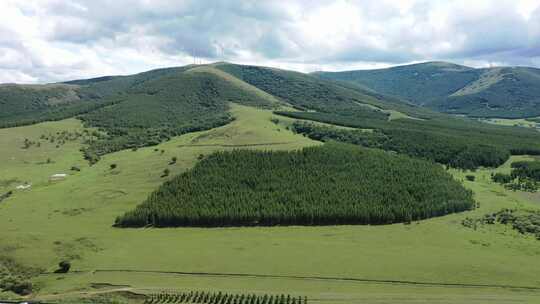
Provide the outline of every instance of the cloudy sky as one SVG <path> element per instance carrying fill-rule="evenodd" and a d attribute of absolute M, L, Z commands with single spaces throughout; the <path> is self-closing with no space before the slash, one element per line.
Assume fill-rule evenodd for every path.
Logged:
<path fill-rule="evenodd" d="M 184 65 L 195 62 L 228 61 L 249 64 L 265 65 L 302 71 L 375 68 L 431 60 L 447 60 L 472 66 L 523 65 L 540 67 L 540 0 L 338 0 L 332 1 L 298 0 L 228 0 L 28 0 L 0 0 L 0 82 L 38 83 L 114 74 L 129 74 L 160 67 Z"/>

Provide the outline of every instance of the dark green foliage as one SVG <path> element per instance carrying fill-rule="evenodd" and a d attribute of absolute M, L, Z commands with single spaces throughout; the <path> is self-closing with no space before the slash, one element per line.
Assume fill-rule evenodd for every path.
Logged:
<path fill-rule="evenodd" d="M 344 81 L 362 85 L 382 93 L 401 97 L 416 104 L 422 104 L 452 94 L 471 82 L 478 78 L 479 72 L 473 69 L 462 66 L 438 62 L 427 63 L 399 66 L 386 69 L 349 71 L 341 72 L 318 72 L 314 74 L 320 78 Z"/>
<path fill-rule="evenodd" d="M 523 179 L 528 178 L 540 182 L 540 161 L 520 161 L 518 162 L 514 162 L 511 164 L 512 170 L 511 174 L 513 178 L 521 178 Z"/>
<path fill-rule="evenodd" d="M 40 272 L 36 269 L 29 268 L 24 266 L 17 263 L 13 260 L 7 257 L 0 256 L 0 291 L 10 291 L 20 295 L 27 295 L 31 293 L 33 288 L 32 283 L 28 280 L 33 276 Z"/>
<path fill-rule="evenodd" d="M 498 223 L 507 225 L 511 225 L 513 229 L 517 230 L 520 234 L 532 234 L 540 241 L 540 211 L 536 210 L 518 210 L 504 209 L 495 213 L 485 215 L 481 218 L 473 219 L 475 218 L 467 218 L 461 223 L 467 227 L 476 229 L 481 225 L 490 225 Z"/>
<path fill-rule="evenodd" d="M 504 184 L 506 184 L 512 182 L 514 178 L 509 174 L 500 173 L 496 173 L 491 176 L 493 181 L 497 183 Z"/>
<path fill-rule="evenodd" d="M 429 159 L 455 168 L 468 169 L 472 170 L 481 167 L 497 167 L 501 165 L 509 158 L 510 154 L 508 150 L 493 143 L 486 144 L 482 139 L 475 141 L 473 136 L 469 137 L 465 135 L 439 133 L 436 129 L 433 133 L 428 130 L 407 130 L 395 128 L 396 129 L 386 129 L 382 132 L 388 136 L 389 140 L 383 145 L 383 149 L 406 154 L 413 157 L 417 157 Z"/>
<path fill-rule="evenodd" d="M 517 162 L 513 162 L 511 165 L 512 169 L 511 174 L 505 174 L 499 173 L 491 175 L 493 181 L 504 185 L 508 189 L 515 191 L 519 190 L 523 191 L 532 192 L 536 192 L 540 187 L 540 161 L 521 161 Z"/>
<path fill-rule="evenodd" d="M 11 127 L 31 124 L 44 121 L 59 120 L 90 112 L 102 107 L 124 101 L 118 94 L 133 84 L 138 75 L 124 77 L 111 77 L 112 81 L 104 81 L 99 85 L 80 86 L 75 84 L 23 85 L 6 85 L 0 86 L 0 106 L 3 110 L 0 114 L 0 127 Z M 119 81 L 116 78 L 131 79 L 130 81 Z M 119 82 L 124 84 L 119 86 Z"/>
<path fill-rule="evenodd" d="M 59 268 L 54 272 L 59 273 L 65 273 L 69 272 L 69 271 L 71 267 L 71 263 L 68 261 L 61 261 L 58 265 Z"/>
<path fill-rule="evenodd" d="M 368 132 L 370 131 L 344 129 L 328 126 L 317 125 L 313 123 L 296 121 L 292 126 L 292 130 L 300 134 L 303 134 L 312 139 L 325 142 L 328 141 L 336 141 L 358 145 L 373 148 L 381 148 L 384 143 L 388 141 L 388 137 L 380 131 Z"/>
<path fill-rule="evenodd" d="M 467 180 L 472 182 L 475 181 L 475 176 L 473 175 L 467 175 L 465 176 Z"/>
<path fill-rule="evenodd" d="M 295 122 L 292 129 L 315 140 L 335 140 L 375 148 L 406 154 L 410 156 L 427 159 L 448 165 L 452 167 L 466 169 L 474 169 L 480 166 L 491 167 L 497 167 L 506 161 L 511 153 L 503 147 L 489 144 L 485 137 L 475 142 L 474 135 L 456 132 L 450 135 L 445 133 L 443 128 L 430 130 L 428 124 L 424 129 L 414 127 L 408 130 L 405 123 L 403 128 L 393 127 L 391 122 L 386 125 L 370 125 L 382 127 L 371 133 L 360 130 L 351 130 L 320 126 L 303 122 Z M 305 115 L 291 111 L 289 116 L 306 118 L 306 116 L 314 117 L 313 113 Z M 325 122 L 330 121 L 320 119 Z"/>
<path fill-rule="evenodd" d="M 296 112 L 276 111 L 273 113 L 280 115 L 300 119 L 317 121 L 336 125 L 354 128 L 362 128 L 369 129 L 382 128 L 388 124 L 386 117 L 379 118 L 367 115 L 363 117 L 357 116 L 357 113 L 346 112 L 332 113 L 310 112 Z"/>
<path fill-rule="evenodd" d="M 1 195 L 0 196 L 0 202 L 1 202 L 6 199 L 10 197 L 13 193 L 12 191 L 9 191 Z"/>
<path fill-rule="evenodd" d="M 277 296 L 265 294 L 230 294 L 219 292 L 191 291 L 192 292 L 168 293 L 161 293 L 151 294 L 146 297 L 144 304 L 182 303 L 191 304 L 195 303 L 210 304 L 294 304 L 307 304 L 308 302 L 307 297 L 292 297 L 289 295 L 281 295 Z"/>
<path fill-rule="evenodd" d="M 475 69 L 443 62 L 429 62 L 385 69 L 338 72 L 319 72 L 314 75 L 327 80 L 336 80 L 366 87 L 384 94 L 394 95 L 419 105 L 426 105 L 430 108 L 445 112 L 463 114 L 479 117 L 497 117 L 512 118 L 536 116 L 540 115 L 540 69 L 519 67 L 511 68 L 499 68 Z M 455 93 L 470 85 L 466 94 Z M 478 83 L 489 83 L 478 90 Z"/>
<path fill-rule="evenodd" d="M 330 113 L 338 111 L 348 113 L 358 119 L 367 118 L 386 120 L 387 114 L 374 110 L 362 105 L 363 104 L 368 104 L 385 109 L 392 109 L 398 106 L 407 108 L 406 104 L 399 102 L 387 102 L 382 96 L 371 93 L 361 92 L 330 82 L 318 79 L 309 75 L 296 72 L 260 67 L 228 64 L 223 64 L 216 67 L 244 81 L 285 101 L 299 109 L 307 109 Z"/>
<path fill-rule="evenodd" d="M 205 158 L 193 169 L 165 183 L 136 209 L 116 219 L 116 225 L 123 227 L 140 227 L 151 225 L 157 227 L 192 226 L 319 225 L 348 224 L 385 224 L 423 219 L 471 209 L 474 204 L 471 191 L 465 189 L 440 166 L 424 161 L 344 144 L 330 143 L 320 147 L 314 147 L 292 152 L 261 152 L 241 150 L 215 153 Z"/>
<path fill-rule="evenodd" d="M 111 164 L 110 167 L 111 170 L 113 170 L 117 168 L 117 165 L 115 164 Z"/>
<path fill-rule="evenodd" d="M 465 114 L 475 117 L 486 117 L 519 118 L 535 116 L 540 115 L 540 69 L 520 67 L 509 68 L 481 69 L 482 75 L 479 77 L 495 73 L 501 79 L 482 91 L 471 94 L 461 95 L 452 95 L 441 100 L 437 100 L 428 105 L 431 108 L 449 113 L 454 113 Z"/>
<path fill-rule="evenodd" d="M 0 115 L 0 128 L 12 127 L 31 124 L 44 121 L 58 120 L 89 112 L 104 106 L 116 103 L 119 101 L 111 96 L 100 96 L 92 93 L 77 86 L 64 85 L 60 84 L 53 84 L 51 85 L 4 85 L 0 86 L 0 108 L 2 108 Z"/>

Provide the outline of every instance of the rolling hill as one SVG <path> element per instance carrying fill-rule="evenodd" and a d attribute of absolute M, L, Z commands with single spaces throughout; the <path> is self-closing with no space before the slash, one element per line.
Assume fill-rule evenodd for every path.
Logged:
<path fill-rule="evenodd" d="M 186 133 L 210 129 L 230 123 L 233 119 L 228 110 L 231 103 L 276 110 L 280 115 L 350 127 L 374 130 L 383 134 L 368 145 L 395 151 L 461 168 L 474 168 L 480 166 L 497 166 L 506 160 L 510 154 L 540 154 L 540 133 L 531 130 L 490 125 L 434 112 L 394 97 L 376 92 L 350 82 L 328 80 L 297 72 L 265 67 L 220 63 L 159 69 L 128 76 L 111 76 L 71 81 L 66 83 L 37 86 L 4 86 L 3 106 L 5 110 L 0 118 L 0 125 L 7 127 L 77 116 L 88 127 L 97 129 L 84 149 L 85 157 L 92 163 L 97 162 L 103 155 L 117 151 L 155 145 Z M 438 71 L 442 74 L 434 81 L 428 76 L 426 82 L 438 88 L 426 91 L 433 98 L 452 92 L 457 96 L 467 96 L 487 86 L 485 81 L 475 86 L 464 83 L 448 89 L 448 79 L 462 80 L 461 75 L 468 75 L 470 81 L 478 70 L 442 63 L 416 65 L 417 74 L 425 77 Z M 397 76 L 410 74 L 410 66 L 394 68 L 394 81 L 403 81 Z M 423 92 L 418 85 L 415 93 L 421 96 Z M 416 77 L 406 79 L 405 83 L 413 83 Z"/>
<path fill-rule="evenodd" d="M 90 79 L 76 80 L 60 84 L 28 86 L 6 85 L 0 88 L 0 95 L 3 111 L 0 117 L 0 126 L 7 127 L 31 124 L 42 121 L 57 120 L 77 116 L 89 127 L 99 128 L 100 132 L 85 151 L 87 159 L 94 163 L 103 155 L 111 152 L 157 144 L 172 137 L 189 132 L 209 129 L 229 123 L 233 118 L 228 114 L 229 102 L 265 108 L 284 106 L 323 111 L 348 111 L 359 117 L 386 120 L 390 114 L 383 112 L 396 107 L 413 115 L 422 114 L 422 110 L 394 101 L 387 103 L 379 96 L 371 96 L 304 74 L 267 68 L 243 66 L 225 63 L 207 65 L 160 69 L 129 76 L 108 76 Z"/>
<path fill-rule="evenodd" d="M 521 67 L 501 67 L 476 69 L 444 62 L 429 62 L 374 70 L 362 70 L 339 72 L 317 72 L 313 74 L 319 78 L 343 82 L 366 87 L 381 93 L 393 95 L 415 104 L 425 106 L 434 110 L 454 114 L 461 114 L 473 117 L 489 117 L 512 118 L 534 117 L 540 115 L 540 69 Z"/>
<path fill-rule="evenodd" d="M 520 210 L 515 215 L 538 209 L 538 193 L 509 190 L 491 179 L 496 174 L 512 174 L 511 163 L 534 160 L 540 152 L 540 133 L 533 129 L 494 125 L 437 112 L 350 82 L 325 80 L 306 74 L 271 68 L 218 63 L 155 70 L 129 76 L 108 76 L 43 86 L 6 85 L 0 120 L 0 234 L 0 298 L 58 303 L 140 303 L 167 298 L 162 292 L 197 294 L 290 294 L 317 303 L 453 303 L 536 303 L 540 297 L 538 241 L 528 233 L 520 233 L 506 223 L 483 224 L 484 219 L 505 209 Z M 61 261 L 72 265 L 67 273 L 57 273 Z M 56 173 L 66 173 L 64 180 L 49 180 Z"/>

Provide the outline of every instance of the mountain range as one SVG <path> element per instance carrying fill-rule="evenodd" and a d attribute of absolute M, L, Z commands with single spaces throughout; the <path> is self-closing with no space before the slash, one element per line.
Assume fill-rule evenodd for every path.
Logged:
<path fill-rule="evenodd" d="M 527 67 L 512 67 L 472 68 L 445 62 L 429 62 L 374 70 L 358 70 L 339 72 L 316 72 L 312 75 L 324 79 L 343 82 L 400 98 L 417 105 L 424 106 L 437 111 L 453 114 L 459 114 L 474 117 L 520 118 L 540 116 L 540 69 Z"/>

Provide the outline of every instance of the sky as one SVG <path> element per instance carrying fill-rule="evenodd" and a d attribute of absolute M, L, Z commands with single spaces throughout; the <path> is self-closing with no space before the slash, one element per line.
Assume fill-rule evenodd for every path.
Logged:
<path fill-rule="evenodd" d="M 0 0 L 0 82 L 43 83 L 110 75 L 132 74 L 156 68 L 219 61 L 270 66 L 307 72 L 318 70 L 332 71 L 379 68 L 435 60 L 442 60 L 477 67 L 516 65 L 540 67 L 540 0 L 319 0 L 228 0 L 6 0 Z"/>

